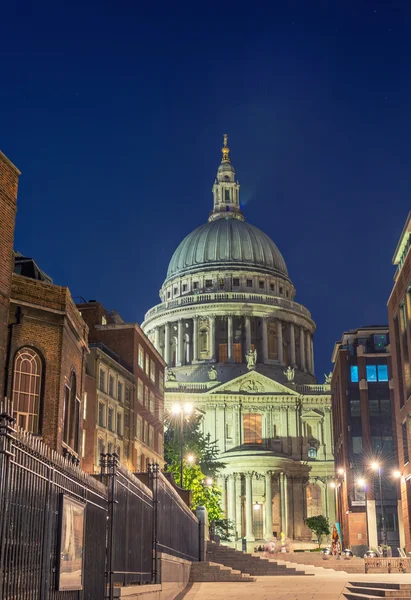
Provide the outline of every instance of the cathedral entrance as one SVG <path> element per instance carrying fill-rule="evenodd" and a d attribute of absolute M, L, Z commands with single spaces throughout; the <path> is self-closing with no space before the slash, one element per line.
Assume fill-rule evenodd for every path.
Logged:
<path fill-rule="evenodd" d="M 264 535 L 263 526 L 263 505 L 260 503 L 255 503 L 253 506 L 253 534 L 256 540 L 263 539 Z"/>

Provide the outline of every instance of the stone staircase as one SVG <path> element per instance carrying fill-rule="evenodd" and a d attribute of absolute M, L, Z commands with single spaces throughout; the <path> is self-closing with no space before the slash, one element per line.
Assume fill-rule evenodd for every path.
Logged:
<path fill-rule="evenodd" d="M 192 562 L 190 570 L 190 582 L 252 582 L 256 581 L 255 577 L 251 577 L 250 575 L 223 565 L 207 561 L 201 562 Z"/>
<path fill-rule="evenodd" d="M 350 582 L 346 587 L 343 593 L 344 598 L 348 600 L 379 600 L 382 598 L 388 598 L 391 600 L 398 600 L 411 599 L 411 583 L 396 583 L 360 582 Z"/>
<path fill-rule="evenodd" d="M 292 567 L 303 568 L 307 566 L 316 567 L 317 569 L 326 570 L 341 571 L 354 574 L 364 574 L 365 571 L 363 558 L 355 557 L 349 560 L 333 558 L 329 560 L 324 560 L 320 553 L 313 553 L 306 552 L 302 553 L 281 553 L 274 556 L 274 560 L 281 565 L 284 561 Z"/>
<path fill-rule="evenodd" d="M 208 542 L 207 547 L 206 560 L 212 562 L 227 566 L 240 571 L 244 574 L 248 574 L 254 576 L 269 576 L 300 575 L 310 575 L 302 570 L 298 570 L 285 564 L 279 564 L 275 561 L 270 560 L 251 554 L 236 550 L 230 547 L 218 544 L 214 542 Z"/>

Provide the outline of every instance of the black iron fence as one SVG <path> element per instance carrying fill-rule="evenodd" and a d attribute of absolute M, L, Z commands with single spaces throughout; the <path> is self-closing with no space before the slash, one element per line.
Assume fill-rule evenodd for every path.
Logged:
<path fill-rule="evenodd" d="M 155 465 L 150 465 L 147 486 L 118 463 L 117 455 L 102 455 L 101 481 L 84 473 L 81 469 L 50 449 L 34 436 L 14 427 L 13 420 L 3 406 L 0 409 L 0 600 L 101 600 L 112 597 L 115 585 L 141 584 L 159 581 L 157 552 L 163 552 L 193 561 L 199 560 L 199 528 L 197 519 Z"/>

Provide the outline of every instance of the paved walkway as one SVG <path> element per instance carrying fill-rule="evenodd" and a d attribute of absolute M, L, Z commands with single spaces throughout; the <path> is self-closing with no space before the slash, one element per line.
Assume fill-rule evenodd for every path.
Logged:
<path fill-rule="evenodd" d="M 176 600 L 225 600 L 229 598 L 241 600 L 301 600 L 343 600 L 342 593 L 348 581 L 377 581 L 382 582 L 387 581 L 394 582 L 411 583 L 411 575 L 407 574 L 402 575 L 392 574 L 361 575 L 336 572 L 312 576 L 277 576 L 257 577 L 257 581 L 253 583 L 196 583 L 192 584 L 177 596 Z"/>

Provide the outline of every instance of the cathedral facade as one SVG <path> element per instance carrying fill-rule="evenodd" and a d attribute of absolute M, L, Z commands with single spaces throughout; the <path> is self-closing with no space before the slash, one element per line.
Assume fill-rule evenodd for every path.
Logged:
<path fill-rule="evenodd" d="M 311 533 L 305 525 L 306 517 L 322 513 L 333 522 L 335 518 L 334 490 L 329 485 L 334 479 L 334 468 L 330 384 L 317 384 L 314 372 L 313 337 L 315 326 L 309 311 L 294 300 L 296 292 L 279 249 L 265 233 L 246 222 L 240 207 L 239 190 L 225 135 L 221 161 L 213 187 L 213 208 L 206 223 L 198 227 L 181 242 L 171 259 L 166 278 L 160 290 L 161 303 L 147 312 L 142 327 L 164 359 L 168 367 L 166 386 L 166 405 L 190 402 L 202 416 L 203 429 L 218 443 L 221 459 L 226 466 L 219 482 L 223 490 L 223 508 L 227 517 L 235 523 L 236 537 L 251 541 L 270 538 L 283 532 L 293 540 L 311 540 Z"/>

